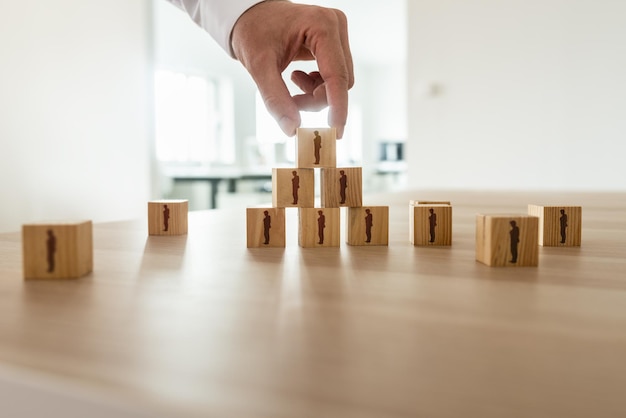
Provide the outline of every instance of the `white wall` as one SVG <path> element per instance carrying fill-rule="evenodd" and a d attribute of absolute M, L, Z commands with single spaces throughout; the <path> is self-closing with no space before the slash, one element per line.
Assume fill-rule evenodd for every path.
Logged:
<path fill-rule="evenodd" d="M 0 142 L 0 193 L 2 204 L 0 211 L 0 231 L 18 230 L 23 222 L 77 218 L 98 221 L 138 217 L 144 214 L 150 186 L 149 160 L 150 156 L 150 108 L 149 101 L 151 85 L 149 66 L 149 4 L 143 0 L 110 0 L 105 2 L 90 0 L 35 0 L 26 2 L 3 1 L 0 5 Z"/>
<path fill-rule="evenodd" d="M 438 188 L 577 189 L 588 190 L 613 189 L 626 190 L 626 41 L 626 2 L 619 0 L 481 0 L 416 0 L 408 2 L 409 42 L 409 175 L 415 187 Z"/>
<path fill-rule="evenodd" d="M 355 78 L 355 84 L 350 97 L 351 103 L 361 108 L 363 113 L 362 123 L 363 151 L 363 167 L 364 177 L 370 175 L 376 171 L 379 157 L 379 143 L 384 140 L 405 140 L 407 136 L 406 87 L 406 65 L 403 60 L 389 65 L 366 63 L 357 63 Z"/>
<path fill-rule="evenodd" d="M 234 138 L 237 144 L 243 144 L 246 138 L 255 134 L 256 123 L 255 114 L 255 96 L 256 88 L 251 78 L 241 64 L 232 58 L 202 29 L 193 22 L 188 15 L 164 0 L 151 0 L 153 4 L 154 16 L 154 42 L 155 64 L 157 68 L 186 73 L 193 73 L 220 78 L 232 79 L 234 91 L 234 115 L 235 119 Z M 245 151 L 239 146 L 237 156 L 240 163 L 245 157 Z"/>

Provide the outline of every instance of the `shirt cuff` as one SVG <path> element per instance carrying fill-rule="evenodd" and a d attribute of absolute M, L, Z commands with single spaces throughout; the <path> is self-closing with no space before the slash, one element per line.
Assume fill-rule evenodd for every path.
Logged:
<path fill-rule="evenodd" d="M 209 33 L 225 51 L 235 58 L 231 45 L 231 35 L 234 25 L 243 13 L 256 4 L 260 3 L 262 0 L 179 0 L 180 4 L 195 22 Z M 170 0 L 174 3 L 178 2 Z"/>

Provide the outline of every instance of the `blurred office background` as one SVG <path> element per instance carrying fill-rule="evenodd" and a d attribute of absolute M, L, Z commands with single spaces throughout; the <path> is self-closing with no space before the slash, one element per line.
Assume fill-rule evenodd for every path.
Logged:
<path fill-rule="evenodd" d="M 212 187 L 218 188 L 217 207 L 243 207 L 270 201 L 267 176 L 272 167 L 293 165 L 293 140 L 282 135 L 264 109 L 248 74 L 183 13 L 163 0 L 111 0 L 107 2 L 68 0 L 36 0 L 29 2 L 0 1 L 0 139 L 0 193 L 2 197 L 0 231 L 17 230 L 22 223 L 47 219 L 90 218 L 96 222 L 144 217 L 147 199 L 163 197 L 188 197 L 193 209 L 211 208 Z M 484 1 L 450 0 L 401 0 L 375 1 L 321 0 L 314 3 L 344 9 L 349 20 L 356 79 L 351 95 L 350 121 L 338 153 L 339 164 L 363 166 L 365 192 L 400 189 L 613 190 L 626 191 L 626 116 L 626 3 L 618 0 L 532 0 Z M 306 113 L 303 118 L 306 126 L 324 126 L 326 114 Z M 218 178 L 212 186 L 210 181 L 174 181 L 174 177 Z M 313 69 L 307 64 L 291 67 Z"/>
<path fill-rule="evenodd" d="M 191 208 L 203 209 L 215 199 L 217 207 L 254 205 L 271 202 L 271 171 L 273 167 L 294 167 L 296 154 L 294 138 L 286 137 L 266 110 L 254 84 L 244 68 L 229 56 L 201 29 L 191 24 L 188 16 L 161 0 L 153 3 L 156 127 L 156 155 L 161 180 L 160 189 L 167 197 L 190 198 Z M 359 2 L 344 0 L 313 2 L 342 9 L 349 18 L 357 82 L 350 94 L 349 120 L 344 137 L 338 144 L 338 166 L 363 166 L 364 189 L 369 190 L 400 186 L 406 179 L 406 166 L 402 153 L 407 135 L 406 104 L 406 1 L 394 0 L 386 3 L 384 11 L 379 10 L 377 2 Z M 327 127 L 327 111 L 302 113 L 302 127 Z M 317 70 L 314 63 L 299 62 L 291 65 L 285 72 L 286 80 L 293 69 Z M 220 189 L 217 199 L 210 197 L 215 188 Z M 287 81 L 294 94 L 299 90 Z"/>

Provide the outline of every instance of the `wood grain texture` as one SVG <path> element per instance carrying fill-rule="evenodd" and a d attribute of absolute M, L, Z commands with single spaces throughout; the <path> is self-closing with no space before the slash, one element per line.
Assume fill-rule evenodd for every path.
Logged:
<path fill-rule="evenodd" d="M 413 206 L 418 205 L 451 205 L 450 201 L 429 200 L 410 200 L 409 204 Z"/>
<path fill-rule="evenodd" d="M 299 208 L 299 226 L 298 231 L 299 245 L 304 248 L 331 247 L 336 247 L 340 246 L 340 208 Z"/>
<path fill-rule="evenodd" d="M 528 204 L 528 214 L 539 217 L 539 234 L 538 239 L 539 245 L 548 246 L 580 246 L 582 237 L 582 208 L 579 206 L 547 206 Z"/>
<path fill-rule="evenodd" d="M 286 240 L 285 221 L 285 208 L 246 208 L 247 248 L 262 248 L 285 247 Z"/>
<path fill-rule="evenodd" d="M 336 167 L 336 128 L 298 128 L 296 140 L 296 164 L 298 168 L 315 168 Z"/>
<path fill-rule="evenodd" d="M 423 202 L 411 201 L 409 205 L 409 242 L 416 246 L 447 246 L 452 245 L 452 207 L 449 202 Z"/>
<path fill-rule="evenodd" d="M 148 225 L 149 235 L 184 235 L 188 233 L 188 200 L 153 200 L 148 203 Z"/>
<path fill-rule="evenodd" d="M 346 235 L 346 244 L 356 246 L 365 246 L 388 245 L 389 239 L 389 207 L 385 206 L 365 206 L 363 207 L 353 207 L 347 208 Z"/>
<path fill-rule="evenodd" d="M 106 399 L 119 399 L 145 410 L 150 417 L 215 417 L 436 418 L 626 417 L 626 361 L 626 196 L 622 193 L 517 193 L 426 191 L 431 198 L 454 201 L 454 246 L 444 247 L 415 247 L 407 241 L 407 201 L 426 192 L 415 190 L 400 193 L 366 194 L 365 199 L 371 205 L 389 206 L 389 246 L 366 247 L 343 244 L 337 248 L 300 248 L 297 241 L 298 211 L 286 209 L 287 241 L 285 248 L 246 248 L 245 210 L 190 212 L 188 236 L 148 236 L 146 220 L 94 224 L 94 272 L 80 280 L 22 280 L 21 232 L 0 234 L 0 370 L 8 366 L 42 378 L 38 385 L 61 391 L 67 384 Z M 476 213 L 526 213 L 528 203 L 562 204 L 563 196 L 585 208 L 582 247 L 538 247 L 540 262 L 537 268 L 491 268 L 475 260 Z"/>
<path fill-rule="evenodd" d="M 362 167 L 345 167 L 343 168 L 322 168 L 320 176 L 320 194 L 321 206 L 326 208 L 339 207 L 361 207 L 363 202 L 362 181 Z"/>
<path fill-rule="evenodd" d="M 24 278 L 31 279 L 61 279 L 78 278 L 91 272 L 93 268 L 93 254 L 92 221 L 78 221 L 76 222 L 60 222 L 23 225 L 22 230 L 23 264 Z"/>
<path fill-rule="evenodd" d="M 272 205 L 275 207 L 314 207 L 315 194 L 314 169 L 292 168 L 274 168 L 272 171 Z"/>
<path fill-rule="evenodd" d="M 476 259 L 489 266 L 506 267 L 525 267 L 538 265 L 538 237 L 539 229 L 537 217 L 517 214 L 477 214 L 476 219 Z"/>

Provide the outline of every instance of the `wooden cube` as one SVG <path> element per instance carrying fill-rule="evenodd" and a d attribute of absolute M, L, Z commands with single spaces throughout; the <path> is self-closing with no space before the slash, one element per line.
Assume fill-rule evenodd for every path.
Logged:
<path fill-rule="evenodd" d="M 411 200 L 409 205 L 451 205 L 451 201 L 446 201 L 426 200 Z"/>
<path fill-rule="evenodd" d="M 340 208 L 299 208 L 299 245 L 304 248 L 327 247 L 340 247 Z"/>
<path fill-rule="evenodd" d="M 489 266 L 504 266 L 508 267 L 521 266 L 538 266 L 538 243 L 539 217 L 517 214 L 488 215 L 480 214 L 476 218 L 476 259 Z"/>
<path fill-rule="evenodd" d="M 552 206 L 532 205 L 528 205 L 528 214 L 539 217 L 539 229 L 538 244 L 544 246 L 581 246 L 582 224 L 582 208 L 579 206 Z"/>
<path fill-rule="evenodd" d="M 273 248 L 286 246 L 286 231 L 285 208 L 247 208 L 246 212 L 247 230 L 247 248 Z"/>
<path fill-rule="evenodd" d="M 355 246 L 384 246 L 388 245 L 389 217 L 389 206 L 367 206 L 365 207 L 351 207 L 347 209 L 347 221 L 346 225 L 347 233 L 347 244 Z"/>
<path fill-rule="evenodd" d="M 184 235 L 188 233 L 188 200 L 155 200 L 148 202 L 148 225 L 149 235 Z"/>
<path fill-rule="evenodd" d="M 452 207 L 449 201 L 410 201 L 409 208 L 409 238 L 411 243 L 415 246 L 450 246 L 452 243 Z"/>
<path fill-rule="evenodd" d="M 296 145 L 297 155 L 297 168 L 313 168 L 336 167 L 336 128 L 297 128 L 297 135 Z"/>
<path fill-rule="evenodd" d="M 314 185 L 314 169 L 292 168 L 274 168 L 272 172 L 272 205 L 275 207 L 314 207 L 315 192 Z"/>
<path fill-rule="evenodd" d="M 337 207 L 362 207 L 362 167 L 351 167 L 349 168 L 325 168 L 321 170 L 320 184 L 321 206 L 326 208 Z"/>
<path fill-rule="evenodd" d="M 93 252 L 92 221 L 86 221 L 74 222 L 48 223 L 22 225 L 23 260 L 24 278 L 29 279 L 62 279 L 77 278 L 90 273 L 93 269 Z"/>

